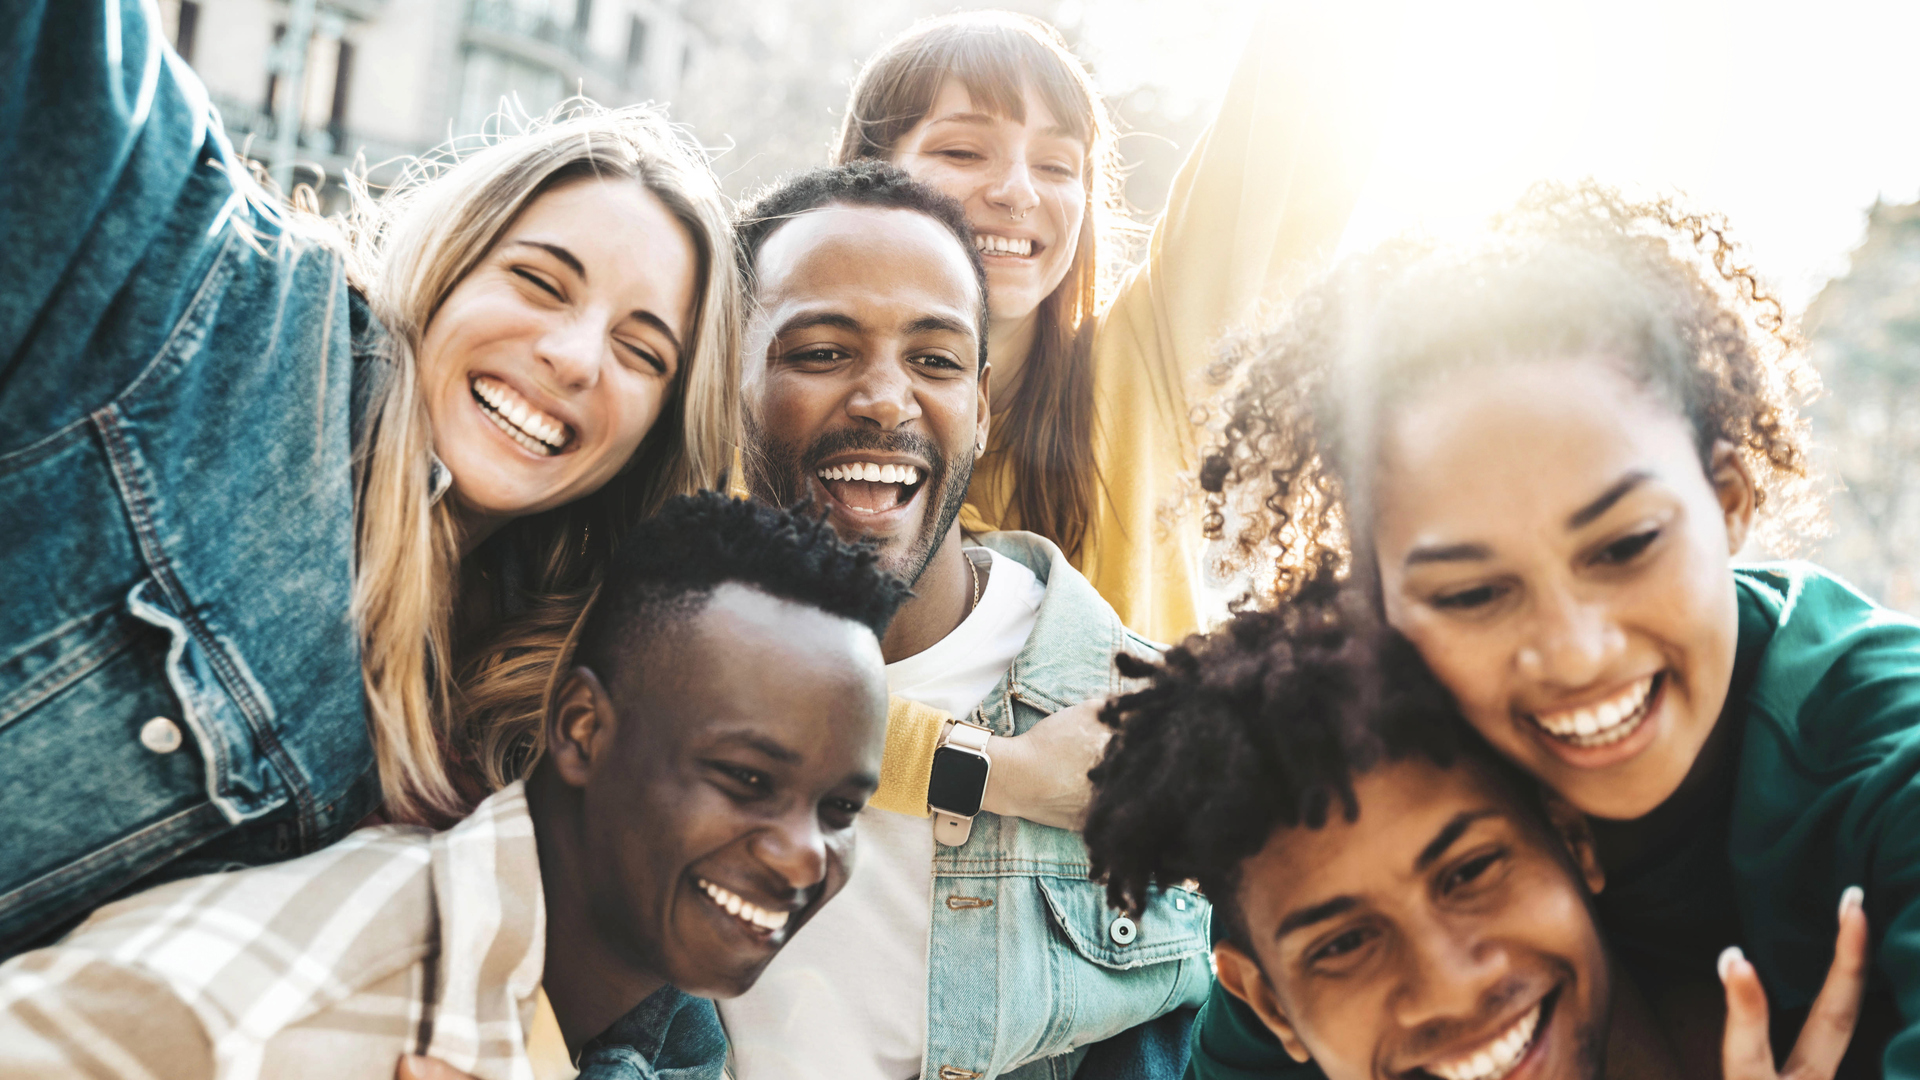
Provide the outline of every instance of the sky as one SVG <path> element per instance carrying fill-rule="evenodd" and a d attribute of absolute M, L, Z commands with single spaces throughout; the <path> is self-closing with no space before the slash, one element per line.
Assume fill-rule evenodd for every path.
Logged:
<path fill-rule="evenodd" d="M 1381 50 L 1391 50 L 1388 121 L 1375 169 L 1345 242 L 1358 246 L 1413 225 L 1445 232 L 1462 229 L 1505 204 L 1536 179 L 1594 177 L 1638 192 L 1681 191 L 1697 206 L 1726 213 L 1757 267 L 1798 310 L 1828 277 L 1843 272 L 1874 198 L 1907 203 L 1920 197 L 1920 2 L 1885 0 L 1455 0 L 1387 5 L 1341 0 L 1342 7 L 1376 23 Z M 1082 45 L 1110 93 L 1152 80 L 1177 99 L 1216 100 L 1258 8 L 1293 0 L 1063 0 L 1060 19 L 1083 25 Z"/>

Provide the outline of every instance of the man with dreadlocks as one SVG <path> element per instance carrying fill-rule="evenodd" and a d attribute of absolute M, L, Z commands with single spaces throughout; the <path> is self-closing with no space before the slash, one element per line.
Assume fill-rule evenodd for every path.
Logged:
<path fill-rule="evenodd" d="M 1242 612 L 1209 638 L 1191 638 L 1156 666 L 1123 656 L 1121 669 L 1150 680 L 1146 688 L 1112 702 L 1104 715 L 1118 730 L 1094 776 L 1095 793 L 1084 837 L 1116 907 L 1137 907 L 1154 883 L 1195 878 L 1214 903 L 1217 975 L 1232 1008 L 1253 1019 L 1239 1037 L 1285 1050 L 1233 1060 L 1239 1047 L 1205 1044 L 1216 1027 L 1202 1022 L 1195 1064 L 1200 1076 L 1227 1078 L 1323 1073 L 1334 1080 L 1386 1075 L 1478 1080 L 1663 1076 L 1675 1072 L 1637 999 L 1614 973 L 1589 901 L 1604 882 L 1585 817 L 1489 750 L 1461 720 L 1451 700 L 1404 639 L 1376 627 L 1350 592 L 1322 571 L 1277 610 Z M 1765 1011 L 1731 1010 L 1725 1041 L 1725 1077 L 1772 1076 Z M 1861 981 L 1831 978 L 1820 1004 L 1848 1031 Z M 1843 915 L 1840 950 L 1857 966 L 1865 939 L 1864 917 Z M 1831 1077 L 1840 1056 L 1795 1053 L 1807 1076 Z"/>

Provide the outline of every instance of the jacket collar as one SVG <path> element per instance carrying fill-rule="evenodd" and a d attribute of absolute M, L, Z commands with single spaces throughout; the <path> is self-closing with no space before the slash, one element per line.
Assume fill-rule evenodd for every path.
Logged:
<path fill-rule="evenodd" d="M 977 535 L 974 541 L 1024 565 L 1047 589 L 1036 616 L 1035 627 L 1007 673 L 1006 692 L 1048 713 L 1089 698 L 1108 695 L 1116 686 L 1112 657 L 1131 639 L 1113 609 L 1049 539 L 1028 532 L 1006 530 Z"/>

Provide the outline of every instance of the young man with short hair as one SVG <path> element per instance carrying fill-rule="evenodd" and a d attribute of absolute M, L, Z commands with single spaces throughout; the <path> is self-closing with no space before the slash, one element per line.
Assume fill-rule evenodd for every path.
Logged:
<path fill-rule="evenodd" d="M 390 1078 L 401 1053 L 423 1054 L 489 1080 L 531 1076 L 525 1045 L 538 994 L 544 990 L 569 1049 L 590 1074 L 718 1078 L 726 1049 L 708 998 L 737 995 L 848 880 L 856 819 L 877 783 L 887 704 L 879 643 L 905 587 L 819 522 L 715 494 L 676 499 L 634 530 L 614 560 L 544 729 L 544 745 L 528 778 L 496 793 L 447 833 L 395 826 L 359 831 L 337 845 L 293 862 L 179 881 L 106 906 L 55 946 L 23 954 L 0 968 L 0 1074 L 48 1076 Z"/>
<path fill-rule="evenodd" d="M 1112 659 L 1117 650 L 1150 651 L 1046 539 L 1012 531 L 964 539 L 957 518 L 989 426 L 984 276 L 962 208 L 882 162 L 815 170 L 765 195 L 742 215 L 741 256 L 757 301 L 743 364 L 747 484 L 755 496 L 783 505 L 811 502 L 844 537 L 867 540 L 914 591 L 881 642 L 893 695 L 957 717 L 938 737 L 925 804 L 862 816 L 862 865 L 839 904 L 747 994 L 722 1006 L 738 1080 L 821 1077 L 833 1080 L 982 1080 L 993 1077 L 1177 1076 L 1185 1061 L 1184 1017 L 1157 1018 L 1198 1002 L 1207 985 L 1204 900 L 1185 888 L 1157 892 L 1141 917 L 1110 910 L 1087 875 L 1087 853 L 1076 832 L 990 812 L 994 772 L 1035 751 L 1065 759 L 1077 780 L 1092 763 L 1062 710 L 1117 688 Z M 889 740 L 923 727 L 895 723 Z"/>
<path fill-rule="evenodd" d="M 1218 981 L 1259 1030 L 1262 1046 L 1204 1045 L 1205 1076 L 1241 1080 L 1267 1076 L 1345 1080 L 1392 1076 L 1463 1080 L 1649 1080 L 1680 1075 L 1639 1001 L 1615 976 L 1589 901 L 1604 882 L 1586 818 L 1484 746 L 1408 644 L 1354 609 L 1356 596 L 1323 575 L 1276 610 L 1241 613 L 1211 635 L 1170 651 L 1160 665 L 1121 664 L 1150 683 L 1109 706 L 1118 731 L 1099 767 L 1085 834 L 1116 905 L 1135 907 L 1156 881 L 1195 879 L 1214 902 Z M 1864 917 L 1843 910 L 1836 973 L 1816 1010 L 1840 1027 L 1803 1041 L 1794 1061 L 1808 1080 L 1834 1075 L 1863 985 Z M 1765 1010 L 1749 969 L 1730 981 L 1724 1074 L 1729 1080 L 1773 1077 Z M 1202 1025 L 1201 1038 L 1242 1029 Z"/>

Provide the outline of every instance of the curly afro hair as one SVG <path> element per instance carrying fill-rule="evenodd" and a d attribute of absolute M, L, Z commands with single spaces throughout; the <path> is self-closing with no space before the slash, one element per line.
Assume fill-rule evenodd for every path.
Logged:
<path fill-rule="evenodd" d="M 1084 832 L 1095 878 L 1105 879 L 1113 906 L 1135 912 L 1145 904 L 1151 884 L 1195 879 L 1212 901 L 1227 938 L 1250 949 L 1236 897 L 1240 867 L 1279 827 L 1321 828 L 1337 810 L 1349 822 L 1358 816 L 1353 780 L 1383 762 L 1417 756 L 1449 768 L 1464 750 L 1492 762 L 1493 752 L 1477 739 L 1408 641 L 1378 623 L 1354 586 L 1338 582 L 1330 565 L 1305 578 L 1295 595 L 1272 610 L 1242 611 L 1208 636 L 1191 636 L 1156 665 L 1124 654 L 1116 658 L 1124 675 L 1149 680 L 1144 688 L 1110 701 L 1101 716 L 1117 732 L 1090 776 L 1095 788 Z"/>
<path fill-rule="evenodd" d="M 862 159 L 835 166 L 822 166 L 781 181 L 755 194 L 736 216 L 736 250 L 740 269 L 750 291 L 757 286 L 755 265 L 759 251 L 774 232 L 797 215 L 829 206 L 868 207 L 910 210 L 929 216 L 952 233 L 965 252 L 977 281 L 979 364 L 985 365 L 987 353 L 987 284 L 984 265 L 963 205 L 940 191 L 918 182 L 900 168 L 884 161 Z"/>
<path fill-rule="evenodd" d="M 1805 424 L 1796 407 L 1818 384 L 1778 303 L 1741 259 L 1722 217 L 1685 211 L 1672 198 L 1638 203 L 1592 183 L 1537 186 L 1474 243 L 1449 245 L 1418 237 L 1397 239 L 1343 260 L 1294 301 L 1280 320 L 1230 343 L 1212 377 L 1238 383 L 1213 421 L 1217 436 L 1201 467 L 1200 485 L 1207 494 L 1206 535 L 1231 540 L 1224 563 L 1258 567 L 1253 592 L 1266 600 L 1287 595 L 1328 556 L 1345 561 L 1352 543 L 1365 540 L 1365 493 L 1356 482 L 1370 474 L 1381 417 L 1433 380 L 1461 376 L 1482 362 L 1605 352 L 1631 366 L 1633 376 L 1668 401 L 1690 422 L 1704 467 L 1721 439 L 1737 448 L 1751 469 L 1763 507 L 1762 536 L 1776 550 L 1791 550 L 1795 536 L 1818 531 L 1820 514 L 1808 466 Z"/>

